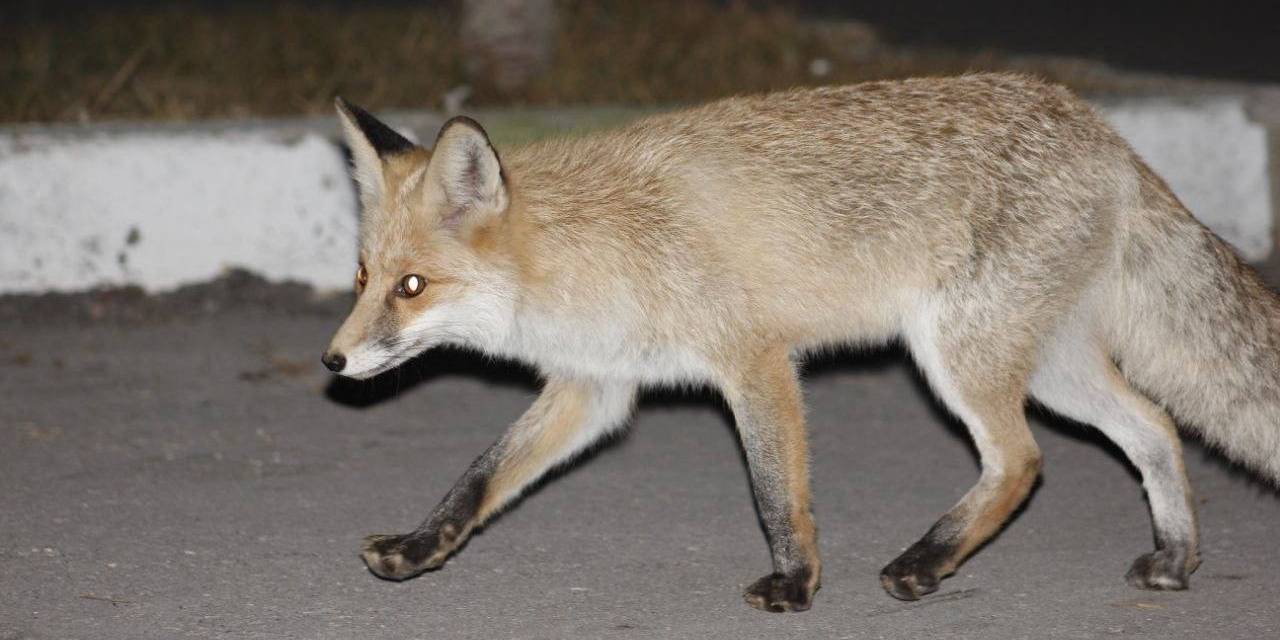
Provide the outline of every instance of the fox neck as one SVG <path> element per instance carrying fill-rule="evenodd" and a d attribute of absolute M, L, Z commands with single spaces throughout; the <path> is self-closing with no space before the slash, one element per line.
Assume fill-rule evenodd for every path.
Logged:
<path fill-rule="evenodd" d="M 480 340 L 468 345 L 489 355 L 518 360 L 530 364 L 541 365 L 539 336 L 543 333 L 549 311 L 542 309 L 534 290 L 538 283 L 547 283 L 551 278 L 548 267 L 535 253 L 534 248 L 542 243 L 542 235 L 548 232 L 543 226 L 531 223 L 526 200 L 519 191 L 513 193 L 512 204 L 501 221 L 473 237 L 473 246 L 505 274 L 500 283 L 494 283 L 495 290 L 486 309 L 478 313 L 480 322 L 486 327 Z"/>

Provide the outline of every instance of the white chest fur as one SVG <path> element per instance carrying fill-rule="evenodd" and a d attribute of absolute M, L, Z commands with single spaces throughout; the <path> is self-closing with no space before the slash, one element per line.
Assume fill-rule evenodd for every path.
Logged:
<path fill-rule="evenodd" d="M 646 336 L 643 330 L 604 315 L 593 318 L 575 318 L 522 313 L 498 349 L 505 356 L 528 362 L 549 373 L 571 376 L 633 381 L 637 383 L 663 385 L 704 383 L 715 377 L 712 369 L 704 358 L 689 346 L 680 344 L 662 344 Z"/>

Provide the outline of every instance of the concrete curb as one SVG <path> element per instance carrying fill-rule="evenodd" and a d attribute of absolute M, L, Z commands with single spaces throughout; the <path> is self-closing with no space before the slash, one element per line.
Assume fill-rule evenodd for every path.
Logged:
<path fill-rule="evenodd" d="M 219 122 L 182 125 L 23 126 L 0 129 L 0 274 L 0 293 L 83 290 L 94 286 L 132 284 L 153 292 L 208 280 L 233 267 L 242 267 L 274 280 L 298 280 L 324 291 L 348 287 L 355 258 L 356 204 L 333 118 Z M 1222 96 L 1122 98 L 1097 101 L 1109 120 L 1164 177 L 1197 215 L 1253 261 L 1267 257 L 1274 241 L 1267 127 L 1253 118 L 1248 96 Z M 476 113 L 493 130 L 498 147 L 547 134 L 612 124 L 642 112 L 625 108 Z M 443 119 L 438 113 L 391 113 L 387 119 L 400 129 L 428 140 Z"/>

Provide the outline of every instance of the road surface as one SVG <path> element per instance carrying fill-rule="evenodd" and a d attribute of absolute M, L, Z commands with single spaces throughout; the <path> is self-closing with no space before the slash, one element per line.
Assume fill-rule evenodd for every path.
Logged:
<path fill-rule="evenodd" d="M 383 582 L 367 572 L 356 554 L 364 534 L 405 532 L 420 520 L 468 465 L 533 398 L 537 382 L 528 371 L 461 353 L 435 352 L 370 383 L 333 382 L 318 357 L 345 310 L 343 301 L 310 302 L 304 292 L 241 278 L 157 300 L 131 295 L 9 299 L 0 309 L 0 640 L 194 638 L 1075 638 L 1103 636 L 1249 638 L 1280 637 L 1279 497 L 1193 443 L 1185 456 L 1200 507 L 1204 561 L 1187 593 L 1134 591 L 1121 578 L 1131 560 L 1152 546 L 1141 485 L 1114 448 L 1099 443 L 1086 428 L 1037 415 L 1033 428 L 1046 456 L 1043 478 L 1025 510 L 936 593 L 914 604 L 892 600 L 879 587 L 877 571 L 928 528 L 977 478 L 977 463 L 962 430 L 931 400 L 905 355 L 895 350 L 825 359 L 806 370 L 824 583 L 811 612 L 781 615 L 758 612 L 742 603 L 741 588 L 769 570 L 766 544 L 756 520 L 746 473 L 726 412 L 713 394 L 649 394 L 628 434 L 542 486 L 476 537 L 442 569 L 404 583 Z"/>

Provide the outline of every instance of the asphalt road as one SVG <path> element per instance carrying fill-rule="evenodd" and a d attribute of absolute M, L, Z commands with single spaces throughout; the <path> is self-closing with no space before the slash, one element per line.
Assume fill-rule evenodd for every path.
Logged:
<path fill-rule="evenodd" d="M 333 384 L 317 359 L 343 312 L 339 303 L 298 312 L 271 306 L 269 291 L 258 302 L 131 320 L 58 318 L 67 301 L 22 302 L 29 310 L 0 324 L 0 640 L 155 638 L 1078 638 L 1102 636 L 1248 638 L 1280 637 L 1280 497 L 1191 444 L 1186 463 L 1199 499 L 1204 561 L 1187 593 L 1134 591 L 1121 579 L 1130 561 L 1153 544 L 1140 483 L 1118 454 L 1078 426 L 1037 417 L 1033 426 L 1046 458 L 1043 479 L 1026 509 L 935 594 L 913 604 L 892 600 L 878 586 L 877 571 L 924 531 L 977 477 L 977 464 L 962 431 L 936 408 L 901 352 L 830 359 L 809 368 L 807 380 L 824 582 L 811 612 L 780 615 L 753 611 L 741 601 L 741 587 L 768 571 L 768 552 L 753 509 L 746 472 L 725 413 L 713 395 L 652 395 L 643 403 L 629 434 L 543 486 L 477 536 L 443 569 L 404 583 L 383 582 L 366 571 L 356 553 L 364 534 L 406 532 L 424 516 L 467 465 L 527 406 L 537 387 L 530 373 L 463 354 L 433 353 L 372 383 Z"/>

